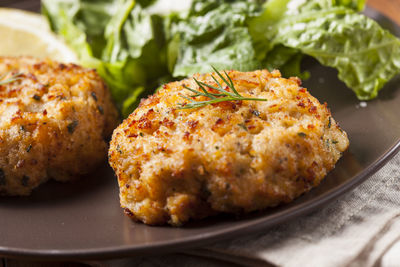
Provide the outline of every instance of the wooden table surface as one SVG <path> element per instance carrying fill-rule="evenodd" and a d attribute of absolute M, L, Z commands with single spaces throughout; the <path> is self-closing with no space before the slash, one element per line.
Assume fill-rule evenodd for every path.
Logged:
<path fill-rule="evenodd" d="M 22 261 L 14 259 L 0 259 L 0 267 L 62 267 L 74 267 L 87 266 L 89 265 L 69 262 L 58 263 L 52 262 L 34 262 Z M 378 10 L 389 17 L 393 20 L 400 24 L 400 0 L 368 0 L 367 3 L 370 6 Z M 26 9 L 31 10 L 35 8 L 35 5 L 30 3 L 38 1 L 32 0 L 24 0 L 18 2 L 22 2 L 26 3 Z M 9 0 L 4 1 L 8 3 L 1 3 L 0 6 L 8 5 L 9 7 L 15 4 L 19 1 Z"/>

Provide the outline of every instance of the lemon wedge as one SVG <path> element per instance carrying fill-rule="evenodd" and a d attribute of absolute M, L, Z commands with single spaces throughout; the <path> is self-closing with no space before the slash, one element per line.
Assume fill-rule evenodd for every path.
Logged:
<path fill-rule="evenodd" d="M 40 58 L 50 58 L 62 62 L 77 62 L 77 55 L 60 39 L 56 35 L 52 33 L 45 18 L 38 14 L 14 9 L 0 8 L 0 36 L 4 37 L 0 43 L 0 56 L 32 56 Z"/>

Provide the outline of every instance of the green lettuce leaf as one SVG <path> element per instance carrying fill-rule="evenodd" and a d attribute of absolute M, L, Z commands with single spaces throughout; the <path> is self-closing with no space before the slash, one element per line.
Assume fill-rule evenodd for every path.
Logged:
<path fill-rule="evenodd" d="M 354 91 L 359 99 L 370 99 L 375 97 L 384 84 L 400 71 L 400 41 L 382 28 L 374 21 L 357 13 L 365 7 L 365 0 L 194 0 L 188 10 L 158 16 L 152 7 L 154 0 L 42 0 L 43 13 L 48 18 L 51 28 L 62 36 L 77 53 L 82 65 L 96 69 L 110 87 L 112 95 L 123 115 L 127 116 L 139 103 L 140 98 L 150 94 L 163 83 L 198 72 L 202 73 L 211 71 L 211 66 L 221 69 L 235 69 L 243 71 L 265 68 L 270 69 L 280 69 L 284 76 L 298 76 L 306 79 L 309 72 L 302 72 L 301 67 L 302 58 L 306 55 L 316 58 L 320 63 L 337 69 L 341 80 Z"/>
<path fill-rule="evenodd" d="M 301 63 L 303 58 L 303 54 L 296 49 L 291 48 L 280 45 L 276 45 L 268 54 L 264 59 L 262 63 L 263 68 L 267 69 L 271 71 L 278 68 L 284 77 L 289 77 L 296 76 L 304 80 L 308 79 L 310 74 L 306 71 L 301 71 Z"/>
<path fill-rule="evenodd" d="M 110 88 L 113 97 L 123 116 L 127 115 L 138 105 L 140 98 L 150 93 L 159 85 L 153 82 L 167 74 L 166 59 L 160 51 L 166 50 L 161 17 L 147 13 L 142 7 L 151 4 L 152 1 L 116 0 L 104 0 L 95 2 L 88 0 L 42 0 L 43 13 L 48 19 L 53 30 L 61 35 L 66 41 L 77 53 L 81 64 L 86 67 L 96 68 L 99 74 L 106 82 Z"/>
<path fill-rule="evenodd" d="M 350 88 L 354 91 L 360 100 L 374 99 L 384 84 L 400 72 L 400 40 L 382 28 L 373 20 L 356 12 L 363 6 L 364 1 L 284 1 L 272 0 L 267 3 L 265 13 L 250 23 L 250 31 L 258 44 L 257 48 L 258 53 L 265 53 L 264 57 L 268 59 L 274 51 L 275 46 L 283 46 L 297 50 L 304 54 L 316 58 L 321 64 L 336 68 L 340 79 Z M 279 9 L 279 13 L 268 12 L 268 5 L 278 5 L 280 9 L 274 8 L 274 12 Z"/>
<path fill-rule="evenodd" d="M 261 63 L 256 57 L 251 36 L 248 31 L 247 24 L 248 18 L 256 15 L 260 10 L 261 6 L 256 4 L 252 1 L 226 1 L 222 0 L 216 1 L 198 1 L 193 2 L 191 9 L 185 17 L 177 18 L 176 15 L 170 29 L 172 37 L 168 47 L 168 64 L 173 76 L 176 77 L 187 76 L 197 72 L 202 73 L 212 71 L 211 66 L 221 69 L 253 70 L 261 67 Z"/>
<path fill-rule="evenodd" d="M 73 25 L 86 35 L 86 41 L 93 51 L 96 56 L 99 56 L 106 43 L 104 36 L 104 30 L 107 24 L 117 11 L 117 4 L 120 5 L 119 1 L 103 0 L 96 1 L 84 0 L 41 0 L 42 12 L 47 18 L 52 29 L 58 33 L 63 27 L 65 30 L 66 21 Z"/>

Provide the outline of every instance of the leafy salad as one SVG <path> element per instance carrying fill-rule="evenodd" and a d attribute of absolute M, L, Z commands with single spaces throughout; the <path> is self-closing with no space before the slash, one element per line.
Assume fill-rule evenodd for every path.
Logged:
<path fill-rule="evenodd" d="M 361 101 L 375 98 L 383 85 L 400 72 L 400 40 L 382 28 L 373 20 L 360 13 L 365 7 L 365 0 L 194 0 L 190 1 L 144 0 L 42 0 L 42 12 L 48 19 L 53 30 L 62 36 L 77 53 L 82 65 L 96 69 L 110 87 L 112 94 L 124 117 L 128 115 L 137 105 L 140 98 L 154 92 L 161 84 L 197 73 L 213 71 L 211 65 L 220 70 L 233 69 L 244 71 L 266 68 L 270 70 L 275 68 L 281 70 L 284 76 L 298 76 L 306 79 L 308 73 L 301 70 L 301 61 L 306 56 L 311 56 L 324 65 L 337 69 L 339 78 L 352 90 Z M 169 4 L 180 9 L 167 11 L 161 6 Z"/>

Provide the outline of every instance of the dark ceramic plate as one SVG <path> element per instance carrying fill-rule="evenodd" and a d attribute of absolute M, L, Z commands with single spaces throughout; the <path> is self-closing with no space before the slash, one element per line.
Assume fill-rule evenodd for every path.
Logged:
<path fill-rule="evenodd" d="M 321 102 L 327 101 L 336 119 L 347 132 L 351 141 L 349 150 L 320 186 L 291 203 L 238 219 L 227 215 L 206 219 L 202 221 L 190 223 L 183 228 L 161 227 L 152 227 L 137 223 L 124 216 L 119 204 L 117 183 L 112 171 L 107 164 L 85 179 L 74 183 L 66 184 L 51 182 L 38 189 L 29 198 L 1 198 L 0 203 L 0 254 L 20 257 L 57 259 L 94 259 L 140 255 L 144 253 L 164 253 L 203 245 L 207 243 L 265 229 L 275 224 L 289 220 L 323 206 L 364 181 L 394 155 L 400 146 L 400 80 L 398 76 L 382 90 L 378 99 L 367 103 L 367 107 L 362 107 L 351 91 L 338 81 L 335 71 L 321 66 L 314 62 L 309 62 L 307 68 L 311 69 L 312 77 L 305 85 Z M 373 10 L 368 10 L 367 13 L 393 32 L 400 36 L 400 28 Z"/>

